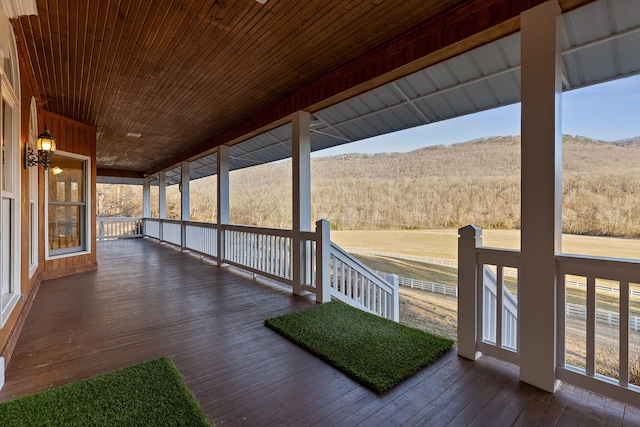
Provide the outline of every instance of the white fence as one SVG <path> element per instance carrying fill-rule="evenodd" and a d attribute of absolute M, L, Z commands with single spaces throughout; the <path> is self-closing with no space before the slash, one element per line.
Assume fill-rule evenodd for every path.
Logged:
<path fill-rule="evenodd" d="M 398 276 L 399 285 L 402 286 L 444 295 L 458 297 L 458 287 L 450 285 L 442 284 L 410 278 Z M 385 278 L 389 276 L 389 273 L 373 270 L 379 277 Z"/>
<path fill-rule="evenodd" d="M 398 276 L 399 285 L 405 287 L 436 293 L 448 296 L 458 297 L 458 287 L 456 286 L 436 283 Z M 516 324 L 516 314 L 517 298 L 505 288 L 505 296 L 509 302 L 510 306 L 505 306 L 507 322 L 503 327 L 508 330 L 511 336 L 515 333 L 513 328 Z M 596 312 L 596 321 L 614 326 L 619 326 L 619 313 L 599 308 Z M 586 306 L 568 303 L 566 305 L 566 313 L 567 317 L 586 319 Z M 640 332 L 640 316 L 630 315 L 630 329 L 636 332 Z M 597 292 L 610 292 L 615 294 L 619 294 L 619 289 L 607 286 L 596 286 Z M 586 288 L 586 284 L 574 281 L 567 280 L 565 285 Z M 495 309 L 495 302 L 492 298 L 497 298 L 493 289 L 491 292 L 491 299 L 485 299 L 485 304 L 492 305 Z M 385 278 L 389 276 L 389 273 L 373 270 L 379 277 Z M 636 297 L 640 296 L 638 291 L 630 290 L 630 297 Z M 505 276 L 513 276 L 505 272 Z M 515 342 L 515 336 L 510 342 Z M 492 270 L 491 270 L 493 277 L 496 277 Z M 485 284 L 488 280 L 485 276 Z M 495 289 L 495 283 L 491 288 Z"/>
<path fill-rule="evenodd" d="M 620 326 L 620 315 L 619 313 L 601 309 L 595 309 L 595 321 L 601 323 L 611 326 L 618 327 Z M 566 310 L 565 312 L 567 317 L 585 320 L 588 318 L 587 311 L 587 306 L 568 303 L 566 303 Z M 630 315 L 629 318 L 629 328 L 631 331 L 638 332 L 640 331 L 640 316 Z"/>
<path fill-rule="evenodd" d="M 333 297 L 363 310 L 397 321 L 399 320 L 399 307 L 398 284 L 390 284 L 349 254 L 330 242 L 329 223 L 323 220 L 316 222 L 316 232 L 302 232 L 297 240 L 292 230 L 234 225 L 221 225 L 188 221 L 144 218 L 144 235 L 215 260 L 220 264 L 228 264 L 278 281 L 293 287 L 294 293 L 305 290 L 315 294 L 317 300 L 323 302 Z"/>
<path fill-rule="evenodd" d="M 619 295 L 620 289 L 614 286 L 596 285 L 596 290 L 599 292 L 603 292 L 610 293 L 615 295 Z M 566 286 L 570 286 L 583 289 L 587 289 L 587 284 L 583 282 L 579 282 L 574 280 L 566 280 Z M 636 298 L 640 298 L 640 290 L 630 289 L 630 296 Z"/>
<path fill-rule="evenodd" d="M 384 252 L 359 249 L 351 248 L 346 248 L 344 249 L 350 253 L 357 253 L 366 254 L 385 257 L 401 259 L 420 262 L 446 266 L 453 267 L 457 268 L 458 264 L 457 262 L 453 261 L 436 258 L 415 256 L 402 254 Z"/>

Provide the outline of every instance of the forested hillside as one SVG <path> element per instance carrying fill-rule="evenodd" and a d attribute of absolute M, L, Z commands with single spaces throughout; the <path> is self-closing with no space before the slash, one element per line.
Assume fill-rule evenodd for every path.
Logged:
<path fill-rule="evenodd" d="M 312 159 L 312 200 L 313 218 L 327 218 L 336 229 L 419 228 L 459 227 L 471 223 L 484 228 L 518 229 L 520 214 L 520 137 L 495 137 L 446 146 L 433 146 L 410 152 L 369 155 L 356 154 Z M 592 140 L 584 137 L 565 136 L 563 143 L 563 229 L 569 233 L 623 236 L 640 236 L 640 138 L 612 143 Z M 231 222 L 236 223 L 289 228 L 291 223 L 291 162 L 287 161 L 231 172 Z M 211 221 L 215 215 L 215 176 L 191 183 L 192 219 Z M 168 189 L 168 210 L 173 217 L 179 217 L 179 197 L 176 187 Z M 102 202 L 113 199 L 105 195 Z"/>

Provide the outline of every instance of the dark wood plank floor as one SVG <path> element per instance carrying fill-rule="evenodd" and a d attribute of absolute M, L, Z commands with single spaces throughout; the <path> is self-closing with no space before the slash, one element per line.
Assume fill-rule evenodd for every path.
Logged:
<path fill-rule="evenodd" d="M 389 392 L 379 395 L 371 392 L 265 327 L 264 319 L 314 305 L 310 297 L 293 297 L 287 289 L 225 268 L 221 268 L 153 241 L 139 239 L 98 243 L 99 271 L 43 282 L 6 373 L 6 383 L 0 394 L 1 402 L 160 356 L 170 355 L 212 422 L 218 425 L 322 425 L 326 426 L 447 425 L 640 425 L 640 410 L 566 385 L 553 396 L 518 381 L 516 367 L 487 357 L 474 363 L 457 357 L 454 351 Z"/>

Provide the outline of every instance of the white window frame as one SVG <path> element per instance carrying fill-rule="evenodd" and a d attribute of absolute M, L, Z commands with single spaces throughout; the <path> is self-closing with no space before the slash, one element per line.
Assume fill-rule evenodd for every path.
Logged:
<path fill-rule="evenodd" d="M 38 254 L 39 248 L 39 240 L 38 227 L 39 223 L 38 208 L 38 189 L 39 167 L 29 167 L 29 213 L 28 211 L 29 220 L 29 278 L 33 277 L 39 266 Z M 36 99 L 32 96 L 30 107 L 29 138 L 29 143 L 31 147 L 35 147 L 38 131 Z"/>
<path fill-rule="evenodd" d="M 0 59 L 4 65 L 5 57 L 10 61 L 9 72 L 11 76 L 6 76 L 4 66 L 0 67 L 0 103 L 3 99 L 12 110 L 12 133 L 7 143 L 10 149 L 5 161 L 9 166 L 9 175 L 6 176 L 9 182 L 9 187 L 6 191 L 0 187 L 0 201 L 12 200 L 8 219 L 4 217 L 0 208 L 0 224 L 4 230 L 4 224 L 8 221 L 11 226 L 10 232 L 11 238 L 9 250 L 11 254 L 9 262 L 0 264 L 0 274 L 4 274 L 3 269 L 9 268 L 9 293 L 0 293 L 0 328 L 4 327 L 7 320 L 22 297 L 21 290 L 20 266 L 21 256 L 21 226 L 20 203 L 21 198 L 20 125 L 20 91 L 18 65 L 17 61 L 15 41 L 11 25 L 4 15 L 0 15 L 0 37 L 5 38 L 3 45 L 8 44 L 9 53 L 0 49 Z M 0 235 L 0 253 L 4 247 L 3 241 L 7 236 Z M 0 175 L 3 167 L 0 162 Z M 6 255 L 0 254 L 3 259 Z M 0 128 L 0 133 L 5 131 Z"/>
<path fill-rule="evenodd" d="M 45 181 L 44 185 L 45 193 L 45 211 L 44 216 L 45 234 L 45 260 L 51 260 L 89 254 L 91 253 L 91 244 L 93 236 L 93 231 L 90 225 L 91 212 L 92 189 L 90 185 L 91 170 L 91 158 L 87 156 L 60 151 L 56 151 L 55 157 L 59 156 L 82 161 L 85 163 L 84 179 L 85 203 L 85 213 L 84 236 L 82 236 L 84 249 L 80 249 L 76 251 L 57 254 L 51 254 L 49 247 L 49 179 L 50 169 L 45 174 Z"/>

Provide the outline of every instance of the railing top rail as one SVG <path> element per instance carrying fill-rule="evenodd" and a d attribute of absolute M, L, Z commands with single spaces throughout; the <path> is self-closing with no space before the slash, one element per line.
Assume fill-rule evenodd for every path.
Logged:
<path fill-rule="evenodd" d="M 100 221 L 138 221 L 143 219 L 145 218 L 139 217 L 97 217 L 97 220 Z"/>
<path fill-rule="evenodd" d="M 293 237 L 293 230 L 272 228 L 255 226 L 225 224 L 221 226 L 225 230 L 246 232 L 250 233 L 268 235 L 272 235 L 284 237 Z"/>
<path fill-rule="evenodd" d="M 500 265 L 505 267 L 520 268 L 520 251 L 516 250 L 485 247 L 475 248 L 478 256 L 478 262 L 484 264 L 489 264 Z"/>
<path fill-rule="evenodd" d="M 318 236 L 316 232 L 310 231 L 303 231 L 299 234 L 301 234 L 302 239 L 309 241 L 316 241 L 318 240 Z"/>
<path fill-rule="evenodd" d="M 219 225 L 216 223 L 205 222 L 199 221 L 195 221 L 189 220 L 191 221 L 183 221 L 185 225 L 192 226 L 202 227 L 207 228 L 219 228 Z"/>
<path fill-rule="evenodd" d="M 181 220 L 177 219 L 160 218 L 150 217 L 144 217 L 143 220 L 152 222 L 165 223 L 174 223 L 181 224 L 182 222 Z"/>
<path fill-rule="evenodd" d="M 624 281 L 636 283 L 640 283 L 640 260 L 580 255 L 558 254 L 556 258 L 559 274 L 567 274 L 619 281 Z"/>
<path fill-rule="evenodd" d="M 160 221 L 163 223 L 174 224 L 181 225 L 182 223 L 182 221 L 178 219 L 161 219 Z"/>

